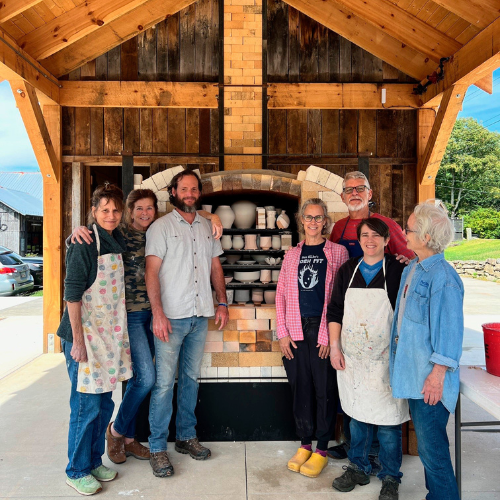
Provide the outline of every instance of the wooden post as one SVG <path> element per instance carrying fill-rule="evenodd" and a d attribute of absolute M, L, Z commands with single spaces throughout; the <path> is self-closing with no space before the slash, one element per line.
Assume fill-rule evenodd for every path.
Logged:
<path fill-rule="evenodd" d="M 44 272 L 43 325 L 43 349 L 44 353 L 50 352 L 57 353 L 61 352 L 60 340 L 56 333 L 62 314 L 63 281 L 62 252 L 63 237 L 62 232 L 62 167 L 61 156 L 62 152 L 61 141 L 61 106 L 43 106 L 43 113 L 57 161 L 54 167 L 57 181 L 48 181 L 44 173 L 44 181 L 43 203 L 44 213 L 43 238 Z"/>
<path fill-rule="evenodd" d="M 419 109 L 417 117 L 417 148 L 418 162 L 420 165 L 420 160 L 423 156 L 425 152 L 427 144 L 429 140 L 432 128 L 435 120 L 436 114 L 433 109 Z M 417 202 L 420 203 L 429 199 L 435 198 L 435 178 L 432 183 L 424 185 L 420 182 L 422 178 L 421 173 L 418 168 L 416 173 L 417 177 Z"/>
<path fill-rule="evenodd" d="M 72 162 L 72 189 L 71 193 L 72 203 L 72 214 L 71 221 L 72 229 L 81 225 L 85 225 L 84 209 L 85 205 L 84 202 L 85 198 L 84 197 L 85 190 L 84 185 L 84 168 L 82 162 Z"/>

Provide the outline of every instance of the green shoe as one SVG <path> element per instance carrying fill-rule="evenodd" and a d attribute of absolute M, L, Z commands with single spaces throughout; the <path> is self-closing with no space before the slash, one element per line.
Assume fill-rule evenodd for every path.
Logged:
<path fill-rule="evenodd" d="M 100 465 L 98 468 L 91 470 L 91 475 L 97 479 L 102 482 L 108 482 L 113 480 L 117 477 L 118 473 L 118 472 L 114 470 L 103 465 Z"/>
<path fill-rule="evenodd" d="M 89 496 L 97 493 L 102 491 L 102 487 L 100 483 L 95 479 L 93 475 L 88 475 L 81 478 L 76 479 L 72 479 L 67 476 L 66 482 L 69 486 L 75 489 L 78 493 L 82 495 Z"/>

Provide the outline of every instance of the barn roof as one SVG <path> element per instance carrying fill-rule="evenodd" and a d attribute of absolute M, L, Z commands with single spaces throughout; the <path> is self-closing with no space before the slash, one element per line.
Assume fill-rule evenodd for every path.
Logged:
<path fill-rule="evenodd" d="M 0 186 L 0 202 L 17 212 L 23 215 L 43 216 L 43 204 L 42 200 L 24 192 L 11 189 Z"/>
<path fill-rule="evenodd" d="M 20 192 L 26 193 L 42 201 L 43 199 L 43 179 L 40 172 L 0 172 L 0 187 L 8 188 Z"/>

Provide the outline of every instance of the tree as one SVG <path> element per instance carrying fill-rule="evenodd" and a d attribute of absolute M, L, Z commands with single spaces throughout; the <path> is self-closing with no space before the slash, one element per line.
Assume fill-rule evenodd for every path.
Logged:
<path fill-rule="evenodd" d="M 436 179 L 436 196 L 445 202 L 452 217 L 462 214 L 466 214 L 477 208 L 493 208 L 500 211 L 500 134 L 496 132 L 491 132 L 472 118 L 462 118 L 457 120 L 452 133 Z"/>

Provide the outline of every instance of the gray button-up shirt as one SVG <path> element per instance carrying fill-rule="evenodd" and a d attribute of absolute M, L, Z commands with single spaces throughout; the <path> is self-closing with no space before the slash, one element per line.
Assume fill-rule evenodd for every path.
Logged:
<path fill-rule="evenodd" d="M 180 319 L 195 316 L 209 317 L 214 315 L 213 300 L 210 283 L 210 279 L 212 259 L 223 253 L 220 242 L 212 237 L 211 223 L 197 214 L 191 225 L 175 210 L 155 221 L 146 232 L 146 256 L 154 255 L 162 259 L 159 275 L 162 305 L 165 315 L 171 319 Z"/>

